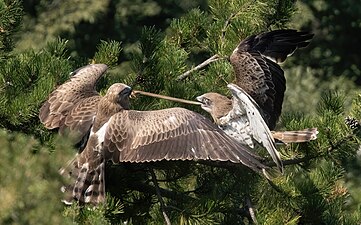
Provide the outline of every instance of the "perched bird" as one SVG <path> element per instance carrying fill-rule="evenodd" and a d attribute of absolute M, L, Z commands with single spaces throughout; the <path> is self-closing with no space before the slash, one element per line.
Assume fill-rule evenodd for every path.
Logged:
<path fill-rule="evenodd" d="M 95 64 L 86 66 L 75 71 L 69 81 L 61 85 L 51 93 L 48 99 L 42 106 L 39 113 L 40 120 L 46 128 L 51 129 L 57 128 L 64 133 L 76 133 L 75 141 L 81 141 L 83 148 L 71 162 L 68 166 L 61 170 L 62 174 L 69 175 L 74 179 L 73 184 L 62 188 L 69 195 L 64 203 L 70 203 L 74 200 L 84 203 L 98 204 L 104 201 L 104 172 L 105 162 L 110 161 L 115 163 L 126 162 L 140 163 L 145 162 L 152 162 L 162 160 L 200 160 L 227 161 L 235 163 L 240 163 L 258 172 L 263 172 L 266 167 L 259 161 L 259 157 L 247 146 L 239 144 L 220 129 L 211 121 L 199 114 L 183 108 L 172 108 L 154 111 L 137 111 L 129 109 L 129 97 L 132 91 L 130 87 L 121 83 L 114 84 L 109 88 L 104 96 L 100 96 L 95 90 L 96 83 L 108 68 L 103 64 Z"/>
<path fill-rule="evenodd" d="M 276 149 L 274 140 L 272 134 L 262 116 L 261 115 L 259 107 L 249 95 L 235 84 L 228 84 L 227 86 L 230 90 L 233 96 L 231 100 L 224 96 L 217 93 L 207 93 L 197 97 L 197 100 L 202 103 L 201 108 L 209 113 L 217 125 L 229 135 L 240 143 L 247 145 L 253 148 L 254 146 L 253 140 L 255 140 L 264 147 L 265 147 L 281 172 L 283 169 L 282 163 L 280 155 Z"/>
<path fill-rule="evenodd" d="M 314 34 L 287 29 L 289 30 L 276 30 L 255 35 L 249 36 L 240 43 L 230 56 L 230 61 L 233 67 L 235 75 L 234 83 L 241 88 L 253 98 L 260 108 L 263 117 L 271 130 L 274 129 L 281 113 L 284 94 L 286 87 L 286 81 L 284 76 L 284 72 L 278 64 L 283 62 L 298 48 L 307 47 Z"/>
<path fill-rule="evenodd" d="M 306 47 L 314 35 L 307 32 L 301 32 L 294 30 L 274 30 L 276 31 L 267 32 L 256 35 L 249 36 L 238 45 L 229 58 L 234 70 L 235 76 L 234 84 L 229 84 L 228 87 L 232 94 L 232 101 L 225 96 L 215 93 L 207 93 L 196 98 L 203 103 L 201 107 L 205 110 L 210 113 L 216 123 L 229 135 L 241 143 L 246 144 L 253 148 L 253 139 L 265 147 L 278 167 L 282 168 L 280 156 L 275 147 L 274 137 L 285 143 L 290 142 L 301 142 L 315 139 L 317 134 L 317 129 L 313 128 L 308 130 L 284 132 L 269 131 L 274 129 L 281 113 L 286 83 L 284 72 L 278 64 L 282 62 L 298 48 Z"/>
<path fill-rule="evenodd" d="M 304 142 L 316 139 L 318 131 L 314 128 L 297 131 L 270 131 L 261 114 L 261 110 L 255 101 L 241 88 L 234 84 L 228 84 L 227 86 L 232 94 L 232 99 L 217 93 L 207 93 L 197 97 L 197 100 L 202 103 L 201 108 L 210 113 L 215 123 L 230 136 L 239 142 L 253 148 L 254 144 L 253 140 L 257 141 L 261 146 L 265 147 L 280 170 L 282 171 L 282 163 L 280 155 L 276 149 L 274 138 L 285 143 Z"/>

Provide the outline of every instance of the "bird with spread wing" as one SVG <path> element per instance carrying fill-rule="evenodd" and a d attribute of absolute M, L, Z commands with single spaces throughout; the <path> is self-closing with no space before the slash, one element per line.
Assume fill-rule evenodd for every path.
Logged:
<path fill-rule="evenodd" d="M 105 164 L 108 160 L 114 163 L 129 162 L 138 163 L 165 160 L 198 160 L 227 161 L 234 163 L 240 163 L 258 172 L 262 173 L 266 167 L 260 162 L 260 158 L 248 146 L 242 145 L 230 137 L 211 121 L 199 114 L 183 108 L 174 108 L 152 111 L 138 111 L 129 109 L 129 97 L 132 91 L 130 87 L 121 83 L 113 84 L 102 97 L 95 89 L 96 83 L 107 70 L 107 66 L 103 64 L 92 64 L 79 69 L 73 72 L 70 80 L 56 88 L 42 106 L 39 113 L 40 120 L 47 129 L 57 129 L 61 132 L 69 134 L 74 137 L 75 142 L 81 142 L 81 150 L 68 166 L 61 170 L 61 174 L 68 175 L 74 180 L 72 184 L 61 189 L 69 195 L 64 201 L 69 204 L 74 200 L 84 203 L 98 204 L 105 201 L 104 172 Z"/>
<path fill-rule="evenodd" d="M 270 131 L 266 123 L 261 114 L 261 110 L 255 101 L 241 88 L 234 84 L 230 83 L 227 86 L 231 92 L 233 97 L 230 99 L 220 94 L 211 92 L 197 97 L 197 100 L 202 103 L 201 108 L 208 112 L 212 117 L 216 124 L 227 134 L 240 143 L 247 145 L 252 148 L 254 148 L 254 140 L 266 149 L 279 169 L 283 171 L 282 161 L 279 153 L 276 148 L 275 139 L 276 139 L 285 143 L 291 143 L 304 142 L 316 139 L 318 131 L 314 128 L 295 131 Z"/>
<path fill-rule="evenodd" d="M 288 29 L 286 30 L 276 30 L 255 35 L 249 36 L 240 43 L 233 52 L 230 57 L 230 61 L 233 67 L 235 76 L 234 83 L 241 88 L 253 98 L 260 108 L 263 117 L 271 130 L 275 128 L 277 122 L 281 114 L 284 95 L 286 88 L 286 82 L 284 72 L 278 64 L 285 61 L 287 57 L 293 54 L 299 48 L 307 47 L 314 34 Z"/>
<path fill-rule="evenodd" d="M 314 35 L 307 32 L 299 32 L 295 30 L 276 30 L 273 31 L 250 36 L 241 42 L 233 52 L 230 57 L 230 61 L 233 67 L 235 75 L 234 84 L 229 84 L 228 87 L 232 94 L 232 100 L 218 93 L 207 93 L 197 97 L 197 100 L 202 103 L 201 107 L 206 111 L 210 113 L 216 123 L 229 135 L 239 142 L 247 145 L 253 148 L 255 140 L 265 147 L 278 167 L 282 169 L 282 162 L 279 154 L 275 146 L 275 138 L 285 143 L 304 142 L 316 139 L 318 132 L 316 128 L 305 129 L 298 131 L 286 131 L 282 132 L 272 131 L 275 127 L 281 113 L 286 83 L 283 71 L 278 63 L 282 62 L 298 48 L 306 47 Z"/>

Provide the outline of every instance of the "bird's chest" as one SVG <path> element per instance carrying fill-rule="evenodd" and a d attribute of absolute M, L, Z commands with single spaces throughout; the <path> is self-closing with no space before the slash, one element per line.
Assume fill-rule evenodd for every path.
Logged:
<path fill-rule="evenodd" d="M 100 154 L 102 151 L 103 143 L 105 139 L 106 133 L 106 131 L 108 127 L 109 122 L 105 122 L 97 131 L 94 131 L 94 127 L 92 128 L 87 145 L 87 149 L 88 148 L 90 152 L 95 152 Z"/>
<path fill-rule="evenodd" d="M 234 139 L 239 143 L 247 145 L 252 148 L 254 147 L 250 125 L 249 121 L 246 115 L 234 117 L 232 119 L 231 115 L 228 115 L 220 119 L 221 120 L 221 124 L 219 126 L 225 133 Z"/>

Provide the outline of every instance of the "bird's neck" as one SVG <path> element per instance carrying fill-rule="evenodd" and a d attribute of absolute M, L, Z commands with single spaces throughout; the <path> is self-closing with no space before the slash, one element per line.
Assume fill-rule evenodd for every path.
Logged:
<path fill-rule="evenodd" d="M 221 118 L 228 115 L 228 114 L 232 109 L 232 101 L 229 99 L 226 100 L 220 103 L 216 109 L 216 110 L 213 111 L 212 116 L 216 124 L 221 124 Z"/>
<path fill-rule="evenodd" d="M 101 128 L 109 119 L 110 117 L 119 112 L 124 110 L 119 104 L 111 102 L 106 99 L 103 98 L 99 103 L 98 106 L 97 114 L 95 120 L 93 124 L 93 132 L 95 132 Z"/>

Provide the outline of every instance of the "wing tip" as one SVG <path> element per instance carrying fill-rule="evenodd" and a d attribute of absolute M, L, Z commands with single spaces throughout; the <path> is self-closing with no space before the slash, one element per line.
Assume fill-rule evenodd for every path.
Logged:
<path fill-rule="evenodd" d="M 73 77 L 75 77 L 85 70 L 91 69 L 95 69 L 99 71 L 101 75 L 102 74 L 108 69 L 108 66 L 105 64 L 89 64 L 84 66 L 83 66 L 71 72 L 70 71 L 70 76 Z"/>

